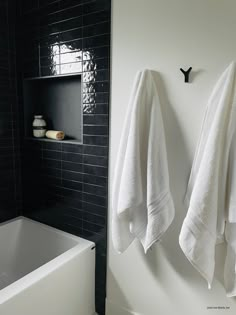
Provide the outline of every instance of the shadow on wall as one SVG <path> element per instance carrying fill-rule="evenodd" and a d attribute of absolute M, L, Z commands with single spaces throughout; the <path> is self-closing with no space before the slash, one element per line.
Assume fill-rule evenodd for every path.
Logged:
<path fill-rule="evenodd" d="M 113 315 L 141 315 L 141 314 L 131 311 L 132 307 L 129 304 L 127 300 L 127 299 L 122 291 L 122 290 L 119 285 L 118 282 L 114 276 L 110 267 L 108 272 L 110 279 L 110 283 L 112 283 L 114 292 L 114 295 L 112 295 L 116 297 L 116 299 L 117 300 L 115 301 L 111 300 L 107 301 L 106 313 L 109 314 L 115 310 L 115 314 Z M 120 301 L 122 301 L 122 304 L 126 306 L 126 308 L 123 308 L 120 304 L 119 305 L 116 301 Z M 109 309 L 111 306 L 111 310 Z"/>
<path fill-rule="evenodd" d="M 189 83 L 190 83 L 194 82 L 199 75 L 205 72 L 205 70 L 201 69 L 197 70 L 193 70 L 192 69 L 191 74 L 189 78 Z"/>

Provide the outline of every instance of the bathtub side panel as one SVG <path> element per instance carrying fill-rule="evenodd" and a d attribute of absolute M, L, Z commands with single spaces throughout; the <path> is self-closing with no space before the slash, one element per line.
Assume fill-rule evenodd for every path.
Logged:
<path fill-rule="evenodd" d="M 0 314 L 9 315 L 15 314 L 20 315 L 55 315 L 64 315 L 68 314 L 73 315 L 92 315 L 95 313 L 94 296 L 95 270 L 95 250 L 88 249 L 60 267 L 26 289 L 2 304 L 0 306 Z"/>

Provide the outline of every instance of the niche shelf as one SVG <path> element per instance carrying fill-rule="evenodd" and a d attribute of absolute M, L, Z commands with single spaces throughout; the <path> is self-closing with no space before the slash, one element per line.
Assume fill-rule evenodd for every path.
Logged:
<path fill-rule="evenodd" d="M 59 76 L 41 77 L 25 79 L 23 88 L 24 94 L 24 116 L 25 138 L 38 141 L 43 141 L 58 142 L 60 141 L 43 138 L 34 138 L 33 135 L 32 123 L 35 115 L 43 115 L 47 123 L 47 130 L 61 130 L 65 132 L 65 139 L 61 142 L 72 143 L 82 143 L 82 121 L 83 117 L 82 112 L 82 108 L 81 75 L 61 75 Z"/>

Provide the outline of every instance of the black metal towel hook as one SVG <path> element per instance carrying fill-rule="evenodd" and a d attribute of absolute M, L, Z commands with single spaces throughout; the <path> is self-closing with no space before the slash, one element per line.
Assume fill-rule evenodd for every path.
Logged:
<path fill-rule="evenodd" d="M 189 75 L 192 69 L 192 67 L 191 67 L 186 71 L 181 68 L 180 69 L 182 73 L 183 73 L 185 78 L 185 82 L 189 82 Z"/>

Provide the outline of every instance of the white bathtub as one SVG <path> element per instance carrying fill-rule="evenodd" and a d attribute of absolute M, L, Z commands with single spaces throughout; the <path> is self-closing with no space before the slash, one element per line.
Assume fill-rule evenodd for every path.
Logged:
<path fill-rule="evenodd" d="M 94 297 L 95 277 L 95 254 L 94 243 L 28 219 L 23 217 L 20 217 L 0 225 L 0 315 L 95 315 Z"/>

